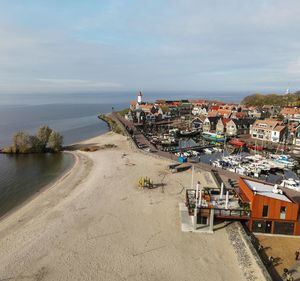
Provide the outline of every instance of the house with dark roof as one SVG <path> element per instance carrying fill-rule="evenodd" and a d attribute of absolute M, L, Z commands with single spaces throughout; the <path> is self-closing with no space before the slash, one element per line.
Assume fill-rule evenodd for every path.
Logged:
<path fill-rule="evenodd" d="M 203 123 L 203 132 L 214 132 L 216 131 L 216 127 L 219 119 L 221 118 L 219 117 L 215 116 L 217 117 L 206 117 Z"/>
<path fill-rule="evenodd" d="M 249 134 L 250 130 L 250 126 L 255 122 L 255 120 L 251 118 L 244 118 L 240 119 L 232 119 L 227 122 L 226 127 L 226 135 L 233 136 Z"/>
<path fill-rule="evenodd" d="M 197 117 L 193 119 L 191 123 L 192 124 L 192 128 L 198 130 L 203 130 L 203 124 L 206 118 L 204 117 Z"/>
<path fill-rule="evenodd" d="M 182 115 L 187 115 L 192 113 L 193 106 L 192 103 L 191 103 L 187 100 L 181 100 L 181 104 L 179 105 L 178 106 L 179 113 L 182 117 Z"/>

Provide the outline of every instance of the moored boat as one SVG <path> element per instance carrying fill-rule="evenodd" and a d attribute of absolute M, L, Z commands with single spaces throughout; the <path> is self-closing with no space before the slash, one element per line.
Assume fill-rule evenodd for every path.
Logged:
<path fill-rule="evenodd" d="M 237 147 L 241 147 L 245 146 L 246 143 L 238 139 L 233 139 L 228 142 L 229 144 Z"/>
<path fill-rule="evenodd" d="M 221 134 L 212 133 L 208 132 L 203 132 L 202 135 L 203 138 L 210 141 L 220 142 L 224 142 L 225 140 L 225 136 Z"/>
<path fill-rule="evenodd" d="M 249 145 L 248 143 L 247 148 L 257 151 L 263 151 L 264 147 L 263 149 L 263 146 L 254 145 L 250 144 Z"/>
<path fill-rule="evenodd" d="M 280 186 L 284 187 L 298 191 L 300 191 L 300 181 L 298 180 L 292 179 L 294 178 L 288 178 L 290 179 L 283 180 L 280 185 Z"/>

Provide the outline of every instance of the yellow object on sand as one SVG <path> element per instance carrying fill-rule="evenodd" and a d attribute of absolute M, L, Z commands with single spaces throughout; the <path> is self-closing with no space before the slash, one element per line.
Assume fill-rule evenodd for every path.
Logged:
<path fill-rule="evenodd" d="M 138 184 L 140 188 L 146 188 L 144 187 L 151 188 L 153 187 L 153 182 L 149 179 L 151 178 L 145 177 L 141 177 L 139 180 Z"/>

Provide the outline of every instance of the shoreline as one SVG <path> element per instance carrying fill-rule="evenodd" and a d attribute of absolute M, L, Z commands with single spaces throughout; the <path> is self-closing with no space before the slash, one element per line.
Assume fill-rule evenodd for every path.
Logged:
<path fill-rule="evenodd" d="M 60 153 L 67 153 L 72 155 L 73 157 L 72 164 L 63 172 L 58 175 L 47 184 L 41 186 L 40 189 L 33 194 L 27 198 L 22 202 L 16 206 L 12 208 L 1 216 L 0 217 L 0 223 L 2 222 L 10 216 L 12 215 L 20 209 L 29 204 L 35 199 L 48 190 L 56 186 L 56 185 L 67 177 L 72 173 L 72 171 L 78 163 L 78 157 L 75 152 L 67 151 L 63 151 Z"/>
<path fill-rule="evenodd" d="M 27 198 L 21 203 L 11 209 L 5 213 L 1 216 L 0 217 L 0 224 L 4 221 L 9 217 L 28 204 L 29 204 L 33 201 L 38 197 L 47 191 L 50 190 L 60 183 L 70 175 L 80 163 L 79 157 L 77 152 L 78 148 L 76 148 L 73 150 L 70 149 L 64 150 L 61 153 L 71 154 L 73 157 L 73 163 L 61 174 L 57 176 L 57 177 L 47 184 L 42 186 L 39 190 Z M 83 145 L 83 146 L 88 144 L 85 144 L 85 143 L 102 136 L 107 134 L 108 133 L 112 132 L 110 129 L 106 132 L 101 134 L 94 137 L 88 138 L 80 141 L 69 146 L 74 146 L 74 147 Z"/>
<path fill-rule="evenodd" d="M 53 188 L 55 186 L 68 176 L 79 162 L 79 158 L 76 152 L 79 149 L 75 146 L 80 146 L 89 141 L 107 133 L 112 131 L 108 123 L 103 120 L 99 118 L 97 118 L 101 121 L 107 124 L 107 131 L 99 134 L 95 136 L 84 139 L 62 147 L 63 149 L 60 153 L 72 154 L 73 158 L 72 163 L 66 170 L 59 174 L 47 184 L 42 184 L 39 190 L 34 193 L 24 200 L 24 201 L 13 207 L 2 215 L 0 215 L 0 223 L 8 217 L 20 209 L 28 204 L 40 195 L 49 189 Z M 5 155 L 19 155 L 15 153 L 8 153 L 2 152 L 2 148 L 0 148 L 0 154 Z M 29 153 L 24 153 L 20 155 L 31 155 Z M 71 148 L 74 147 L 74 149 Z"/>

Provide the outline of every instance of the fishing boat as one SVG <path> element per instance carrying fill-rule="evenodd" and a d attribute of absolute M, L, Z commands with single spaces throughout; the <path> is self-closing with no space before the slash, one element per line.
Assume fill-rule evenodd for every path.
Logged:
<path fill-rule="evenodd" d="M 223 134 L 219 134 L 207 132 L 203 132 L 202 135 L 203 138 L 210 141 L 220 142 L 224 142 L 225 140 L 225 136 Z"/>

